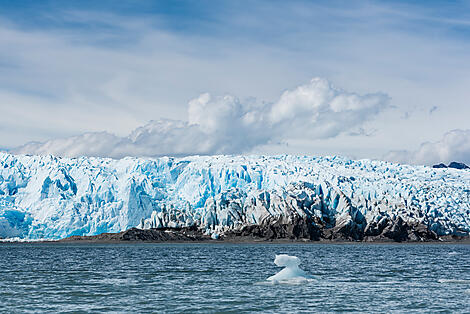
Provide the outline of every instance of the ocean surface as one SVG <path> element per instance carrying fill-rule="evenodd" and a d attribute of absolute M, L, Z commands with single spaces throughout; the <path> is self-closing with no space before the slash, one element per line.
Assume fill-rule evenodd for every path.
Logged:
<path fill-rule="evenodd" d="M 232 313 L 253 312 L 276 313 L 329 312 L 431 312 L 470 313 L 470 245 L 438 244 L 236 244 L 20 244 L 2 243 L 0 247 L 0 311 L 7 313 L 22 312 L 93 312 Z M 302 262 L 300 267 L 316 279 L 295 284 L 270 284 L 265 280 L 282 269 L 273 263 L 276 254 L 281 253 L 299 257 Z"/>

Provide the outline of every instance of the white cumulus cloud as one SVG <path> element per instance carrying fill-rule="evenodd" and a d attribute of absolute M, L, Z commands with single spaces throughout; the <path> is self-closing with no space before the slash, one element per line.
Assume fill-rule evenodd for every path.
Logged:
<path fill-rule="evenodd" d="M 41 143 L 30 143 L 12 150 L 14 153 L 49 154 L 71 157 L 82 156 L 104 156 L 118 158 L 125 156 L 151 156 L 205 154 L 233 154 L 249 152 L 256 146 L 272 143 L 284 142 L 301 137 L 309 139 L 330 138 L 359 127 L 388 107 L 390 97 L 381 93 L 362 95 L 348 92 L 338 88 L 325 79 L 315 78 L 308 83 L 284 92 L 276 103 L 258 103 L 253 99 L 242 101 L 231 95 L 215 97 L 207 93 L 203 94 L 189 102 L 187 110 L 188 116 L 186 121 L 162 119 L 151 122 L 134 130 L 128 136 L 119 137 L 106 132 L 94 132 L 63 139 L 55 139 Z"/>
<path fill-rule="evenodd" d="M 452 130 L 444 134 L 443 138 L 436 142 L 426 142 L 420 145 L 419 149 L 412 151 L 403 150 L 399 151 L 390 151 L 384 158 L 391 161 L 405 163 L 430 165 L 444 162 L 446 165 L 452 161 L 463 162 L 470 165 L 470 129 L 465 130 L 457 129 L 456 130 Z"/>

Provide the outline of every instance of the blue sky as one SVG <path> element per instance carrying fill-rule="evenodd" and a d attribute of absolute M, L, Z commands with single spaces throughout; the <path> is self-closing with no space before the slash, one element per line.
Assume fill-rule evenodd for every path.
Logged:
<path fill-rule="evenodd" d="M 66 12 L 80 11 L 107 14 L 111 13 L 124 17 L 154 20 L 154 27 L 164 28 L 172 31 L 193 34 L 223 36 L 228 34 L 253 37 L 261 36 L 266 39 L 265 34 L 279 34 L 279 25 L 266 25 L 263 21 L 269 22 L 273 17 L 286 16 L 286 23 L 291 18 L 296 18 L 295 23 L 307 18 L 312 26 L 327 23 L 324 27 L 333 25 L 339 29 L 348 27 L 352 25 L 380 19 L 383 25 L 393 25 L 397 28 L 409 32 L 436 34 L 440 33 L 465 38 L 469 36 L 469 12 L 470 6 L 468 1 L 298 1 L 237 1 L 118 1 L 67 1 L 1 0 L 2 16 L 16 22 L 18 26 L 27 28 L 54 29 L 73 29 L 82 32 L 103 28 L 107 23 L 90 25 L 70 20 L 60 15 Z M 228 17 L 238 15 L 242 12 L 247 15 L 255 16 L 265 27 L 256 30 L 234 22 Z M 295 25 L 290 26 L 295 30 Z"/>
<path fill-rule="evenodd" d="M 82 134 L 97 132 L 93 143 L 110 140 L 96 135 L 105 132 L 115 136 L 111 142 L 120 143 L 131 135 L 156 132 L 159 136 L 147 138 L 143 142 L 162 139 L 163 133 L 147 123 L 152 120 L 170 119 L 191 124 L 197 120 L 189 111 L 188 103 L 205 92 L 213 95 L 202 116 L 218 112 L 213 119 L 221 119 L 220 108 L 241 108 L 241 115 L 259 115 L 257 125 L 243 125 L 243 136 L 257 132 L 256 140 L 244 148 L 242 144 L 217 149 L 222 140 L 239 144 L 240 139 L 235 136 L 216 137 L 221 132 L 237 133 L 236 129 L 211 129 L 211 134 L 201 125 L 203 137 L 215 137 L 206 150 L 194 150 L 190 144 L 173 153 L 242 153 L 341 154 L 359 158 L 382 158 L 411 163 L 428 163 L 455 158 L 470 162 L 470 151 L 460 148 L 470 146 L 467 138 L 470 90 L 470 1 L 4 1 L 0 3 L 0 106 L 4 114 L 0 116 L 0 147 L 12 150 L 32 141 L 46 142 L 45 146 L 28 146 L 19 152 L 67 154 L 106 155 L 106 151 L 69 150 L 68 146 L 89 147 Z M 343 115 L 323 114 L 326 110 L 309 111 L 313 118 L 307 121 L 300 119 L 303 112 L 292 122 L 305 124 L 304 132 L 279 132 L 280 124 L 262 128 L 267 118 L 260 114 L 281 105 L 282 93 L 307 84 L 316 76 L 330 81 L 336 94 L 338 90 L 357 95 L 384 93 L 390 100 L 360 115 L 364 117 L 345 120 Z M 153 151 L 142 151 L 142 155 L 173 154 L 169 148 L 176 144 L 169 141 L 168 147 L 152 146 Z M 173 123 L 163 136 L 175 138 L 182 128 Z M 229 94 L 237 98 L 234 104 L 221 103 L 215 97 Z M 133 153 L 120 147 L 119 156 Z M 315 86 L 309 86 L 309 92 L 316 94 Z"/>

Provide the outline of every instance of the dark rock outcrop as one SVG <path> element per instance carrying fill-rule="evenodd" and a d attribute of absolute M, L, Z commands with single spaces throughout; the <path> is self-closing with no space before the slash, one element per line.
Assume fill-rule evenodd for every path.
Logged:
<path fill-rule="evenodd" d="M 208 241 L 217 242 L 225 241 L 229 242 L 272 241 L 284 240 L 291 241 L 334 241 L 395 242 L 459 241 L 469 241 L 469 235 L 455 236 L 439 236 L 425 225 L 421 224 L 409 224 L 400 217 L 394 220 L 387 218 L 366 225 L 365 228 L 351 220 L 331 228 L 325 227 L 321 221 L 313 221 L 299 216 L 293 218 L 291 223 L 284 223 L 280 220 L 266 222 L 260 225 L 246 225 L 240 228 L 227 231 L 217 239 L 213 239 L 202 230 L 195 227 L 185 228 L 162 228 L 142 229 L 134 228 L 118 233 L 105 233 L 93 236 L 71 236 L 58 242 L 110 243 L 121 242 L 150 242 L 154 243 L 171 242 L 204 242 Z"/>
<path fill-rule="evenodd" d="M 461 162 L 454 162 L 456 161 L 452 162 L 447 166 L 446 165 L 442 163 L 431 166 L 434 168 L 450 168 L 462 170 L 463 169 L 470 169 L 470 167 L 465 164 Z"/>
<path fill-rule="evenodd" d="M 292 218 L 292 223 L 285 224 L 280 221 L 267 221 L 260 225 L 248 225 L 244 226 L 239 229 L 232 230 L 223 235 L 228 238 L 235 238 L 239 237 L 244 238 L 249 237 L 268 240 L 284 239 L 297 240 L 319 240 L 321 236 L 321 229 L 314 223 L 305 218 L 298 216 Z"/>
<path fill-rule="evenodd" d="M 470 167 L 463 163 L 459 162 L 451 162 L 448 166 L 448 168 L 461 169 L 469 169 Z"/>
<path fill-rule="evenodd" d="M 283 224 L 278 221 L 267 224 L 259 225 L 250 225 L 244 226 L 238 230 L 234 230 L 226 233 L 223 238 L 234 239 L 241 238 L 245 239 L 249 238 L 267 240 L 271 240 L 288 239 L 292 240 L 331 241 L 352 241 L 381 242 L 417 242 L 436 241 L 440 240 L 438 235 L 423 224 L 417 224 L 407 223 L 400 217 L 394 220 L 387 218 L 365 225 L 365 228 L 360 224 L 351 220 L 346 220 L 332 228 L 328 228 L 319 221 L 312 221 L 308 219 L 297 217 L 292 224 Z M 460 238 L 468 238 L 468 235 Z"/>
<path fill-rule="evenodd" d="M 364 240 L 367 241 L 387 241 L 386 240 L 398 242 L 413 241 L 429 241 L 438 240 L 439 238 L 436 233 L 428 229 L 428 227 L 422 224 L 412 224 L 406 223 L 400 216 L 397 219 L 393 220 L 386 218 L 383 219 L 377 223 L 372 223 L 368 225 L 364 231 Z"/>
<path fill-rule="evenodd" d="M 187 228 L 171 228 L 149 229 L 142 230 L 137 228 L 132 228 L 122 232 L 116 233 L 105 233 L 93 236 L 72 236 L 58 241 L 61 242 L 117 242 L 190 242 L 211 240 L 210 236 L 203 234 L 199 229 L 192 227 Z"/>

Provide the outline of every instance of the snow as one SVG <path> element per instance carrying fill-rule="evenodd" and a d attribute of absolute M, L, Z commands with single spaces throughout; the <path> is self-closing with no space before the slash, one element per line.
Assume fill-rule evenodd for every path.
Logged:
<path fill-rule="evenodd" d="M 301 216 L 317 216 L 328 221 L 342 220 L 367 221 L 379 221 L 385 217 L 401 217 L 406 221 L 423 223 L 438 234 L 464 234 L 470 232 L 470 170 L 443 169 L 395 164 L 381 161 L 351 160 L 343 157 L 257 156 L 196 156 L 180 158 L 167 157 L 155 159 L 131 158 L 115 159 L 86 157 L 76 158 L 59 158 L 51 156 L 29 156 L 0 153 L 0 238 L 43 239 L 56 239 L 74 235 L 92 235 L 104 232 L 118 232 L 129 228 L 174 227 L 197 225 L 216 237 L 229 228 L 235 228 L 245 224 L 259 224 L 273 217 L 288 221 L 294 212 Z"/>

